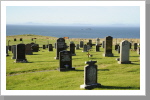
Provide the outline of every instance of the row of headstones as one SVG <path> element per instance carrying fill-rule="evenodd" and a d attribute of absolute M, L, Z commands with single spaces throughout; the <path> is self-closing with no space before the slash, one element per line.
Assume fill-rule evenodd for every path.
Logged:
<path fill-rule="evenodd" d="M 23 38 L 20 38 L 20 41 L 23 41 Z M 32 40 L 37 38 L 31 38 L 31 41 L 34 41 Z M 14 41 L 17 41 L 16 37 L 15 39 L 14 37 Z"/>

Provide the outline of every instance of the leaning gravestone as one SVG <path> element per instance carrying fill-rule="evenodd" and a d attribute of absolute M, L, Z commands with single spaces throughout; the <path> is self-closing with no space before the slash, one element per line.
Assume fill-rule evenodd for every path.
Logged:
<path fill-rule="evenodd" d="M 84 42 L 82 41 L 81 40 L 79 44 L 81 49 L 82 47 L 83 49 Z"/>
<path fill-rule="evenodd" d="M 112 42 L 113 38 L 110 36 L 109 36 L 105 38 L 105 48 L 103 56 L 106 57 L 112 57 L 113 56 L 112 49 Z"/>
<path fill-rule="evenodd" d="M 75 52 L 75 47 L 76 47 L 74 43 L 75 42 L 70 42 L 70 51 L 73 57 L 74 56 L 76 55 Z"/>
<path fill-rule="evenodd" d="M 55 59 L 59 59 L 59 52 L 67 49 L 66 42 L 65 44 L 65 39 L 63 38 L 59 38 L 58 40 L 57 38 L 56 49 L 56 55 Z"/>
<path fill-rule="evenodd" d="M 32 44 L 31 47 L 33 52 L 38 52 L 39 50 L 39 44 Z"/>
<path fill-rule="evenodd" d="M 61 71 L 74 70 L 76 69 L 72 67 L 72 55 L 70 51 L 62 50 L 64 51 L 60 51 L 59 54 L 59 66 L 58 70 Z"/>
<path fill-rule="evenodd" d="M 53 47 L 52 44 L 49 44 L 48 47 L 48 51 L 53 51 Z"/>
<path fill-rule="evenodd" d="M 16 45 L 12 45 L 12 52 L 13 54 L 12 59 L 16 59 Z"/>
<path fill-rule="evenodd" d="M 8 51 L 8 46 L 6 46 L 6 56 L 9 56 Z"/>
<path fill-rule="evenodd" d="M 120 58 L 118 62 L 120 64 L 129 64 L 132 62 L 130 61 L 129 60 L 129 55 L 130 47 L 130 43 L 126 40 L 125 40 L 121 42 L 120 45 Z"/>
<path fill-rule="evenodd" d="M 98 61 L 86 61 L 88 62 L 84 62 L 87 64 L 88 64 L 88 65 L 84 67 L 84 84 L 79 86 L 81 87 L 79 88 L 87 89 L 91 89 L 96 87 L 100 87 L 102 85 L 98 83 L 97 82 L 97 65 L 94 64 Z"/>
<path fill-rule="evenodd" d="M 28 55 L 32 55 L 33 53 L 31 46 L 31 44 L 26 44 L 25 47 L 25 54 Z"/>
<path fill-rule="evenodd" d="M 16 47 L 16 58 L 15 62 L 17 63 L 18 62 L 27 62 L 27 60 L 25 56 L 25 44 L 17 44 Z"/>
<path fill-rule="evenodd" d="M 88 51 L 86 43 L 83 47 L 83 51 L 81 52 L 88 52 Z"/>

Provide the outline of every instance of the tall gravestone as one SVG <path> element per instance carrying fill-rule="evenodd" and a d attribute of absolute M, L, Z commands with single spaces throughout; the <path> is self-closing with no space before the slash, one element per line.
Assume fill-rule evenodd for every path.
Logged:
<path fill-rule="evenodd" d="M 118 49 L 117 50 L 119 54 L 120 52 L 120 45 L 118 45 Z"/>
<path fill-rule="evenodd" d="M 73 67 L 72 66 L 72 55 L 70 51 L 64 50 L 62 51 L 60 51 L 59 54 L 59 66 L 58 70 L 61 71 L 74 70 L 76 69 Z"/>
<path fill-rule="evenodd" d="M 96 40 L 96 45 L 100 45 L 100 39 L 98 37 Z"/>
<path fill-rule="evenodd" d="M 74 43 L 75 42 L 70 42 L 70 51 L 73 57 L 74 56 L 76 55 L 75 52 L 75 47 L 76 47 Z"/>
<path fill-rule="evenodd" d="M 84 42 L 82 41 L 81 40 L 79 44 L 81 49 L 82 47 L 83 49 Z"/>
<path fill-rule="evenodd" d="M 63 38 L 59 38 L 58 40 L 57 38 L 56 47 L 56 55 L 55 59 L 59 59 L 59 52 L 67 49 L 66 42 L 65 44 L 65 39 Z"/>
<path fill-rule="evenodd" d="M 140 54 L 140 47 L 137 47 L 137 54 L 141 55 Z"/>
<path fill-rule="evenodd" d="M 88 62 L 84 62 L 87 64 L 88 64 L 88 65 L 84 67 L 84 84 L 79 86 L 81 87 L 79 88 L 87 89 L 96 88 L 94 87 L 99 87 L 102 85 L 99 83 L 97 83 L 97 65 L 94 64 L 98 61 L 86 61 Z"/>
<path fill-rule="evenodd" d="M 8 51 L 8 46 L 6 46 L 6 56 L 9 56 Z"/>
<path fill-rule="evenodd" d="M 113 38 L 110 36 L 109 36 L 105 38 L 105 48 L 103 56 L 106 57 L 112 57 L 113 56 L 112 49 L 112 44 Z"/>
<path fill-rule="evenodd" d="M 49 44 L 48 47 L 48 51 L 53 51 L 53 47 L 52 44 Z"/>
<path fill-rule="evenodd" d="M 83 52 L 88 52 L 87 45 L 85 44 L 84 44 L 82 53 Z"/>
<path fill-rule="evenodd" d="M 31 44 L 26 44 L 25 47 L 25 54 L 28 55 L 32 55 L 33 54 L 31 46 Z"/>
<path fill-rule="evenodd" d="M 129 60 L 129 55 L 130 47 L 130 43 L 126 40 L 125 40 L 121 42 L 120 45 L 120 58 L 118 62 L 120 64 L 129 64 L 132 62 L 130 61 Z"/>
<path fill-rule="evenodd" d="M 27 62 L 27 60 L 25 56 L 25 44 L 17 44 L 16 47 L 16 58 L 15 62 L 17 63 L 18 62 Z"/>
<path fill-rule="evenodd" d="M 16 59 L 16 45 L 12 45 L 12 52 L 13 54 L 12 59 Z"/>

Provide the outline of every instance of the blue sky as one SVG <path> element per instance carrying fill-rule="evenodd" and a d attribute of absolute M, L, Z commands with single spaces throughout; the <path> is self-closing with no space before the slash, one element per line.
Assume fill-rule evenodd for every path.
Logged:
<path fill-rule="evenodd" d="M 6 9 L 6 24 L 24 24 L 45 25 L 99 25 L 106 26 L 104 25 L 115 26 L 115 25 L 122 26 L 139 26 L 140 24 L 140 7 L 138 6 L 7 6 Z"/>

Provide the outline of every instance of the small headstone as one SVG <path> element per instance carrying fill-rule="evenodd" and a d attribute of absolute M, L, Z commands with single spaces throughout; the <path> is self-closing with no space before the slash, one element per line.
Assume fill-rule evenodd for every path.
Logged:
<path fill-rule="evenodd" d="M 81 49 L 82 47 L 83 49 L 84 42 L 82 41 L 81 40 L 79 44 Z"/>
<path fill-rule="evenodd" d="M 103 56 L 106 57 L 112 57 L 113 56 L 112 49 L 112 45 L 113 37 L 109 36 L 105 38 L 105 48 Z"/>
<path fill-rule="evenodd" d="M 96 45 L 96 52 L 100 52 L 100 45 Z"/>
<path fill-rule="evenodd" d="M 43 45 L 43 49 L 46 49 L 46 47 L 47 46 Z"/>
<path fill-rule="evenodd" d="M 31 46 L 31 44 L 26 44 L 25 47 L 25 54 L 28 55 L 32 55 L 33 54 Z"/>
<path fill-rule="evenodd" d="M 96 40 L 96 45 L 100 45 L 100 39 L 98 37 Z"/>
<path fill-rule="evenodd" d="M 16 38 L 14 38 L 14 41 L 16 41 Z"/>
<path fill-rule="evenodd" d="M 22 41 L 22 38 L 20 38 L 20 41 Z"/>
<path fill-rule="evenodd" d="M 52 44 L 49 44 L 48 47 L 48 51 L 53 51 L 53 47 Z"/>
<path fill-rule="evenodd" d="M 79 48 L 79 44 L 76 44 L 76 50 L 77 50 L 81 49 Z"/>
<path fill-rule="evenodd" d="M 18 63 L 16 62 L 21 62 L 26 63 L 27 61 L 26 57 L 25 56 L 25 44 L 17 44 L 16 47 L 16 58 L 15 62 Z"/>
<path fill-rule="evenodd" d="M 8 46 L 6 46 L 6 56 L 9 56 L 8 51 Z"/>
<path fill-rule="evenodd" d="M 116 44 L 115 47 L 116 52 L 118 50 L 118 46 L 120 45 Z"/>
<path fill-rule="evenodd" d="M 134 43 L 134 49 L 136 52 L 137 48 L 137 43 Z"/>
<path fill-rule="evenodd" d="M 129 55 L 130 47 L 130 43 L 126 40 L 125 40 L 121 42 L 120 45 L 120 58 L 118 62 L 120 64 L 129 64 L 132 62 L 130 61 L 129 60 Z"/>
<path fill-rule="evenodd" d="M 74 70 L 76 69 L 72 67 L 72 55 L 70 51 L 62 50 L 64 51 L 60 51 L 59 54 L 59 66 L 58 70 L 61 71 Z"/>
<path fill-rule="evenodd" d="M 33 38 L 31 38 L 31 41 L 33 41 Z"/>
<path fill-rule="evenodd" d="M 98 83 L 97 82 L 97 65 L 94 64 L 98 61 L 86 61 L 88 62 L 84 62 L 87 64 L 88 64 L 88 65 L 84 67 L 84 84 L 79 86 L 81 87 L 79 88 L 87 89 L 91 89 L 96 87 L 100 87 L 102 85 Z"/>
<path fill-rule="evenodd" d="M 11 50 L 11 46 L 9 44 L 8 49 L 10 52 Z"/>
<path fill-rule="evenodd" d="M 87 45 L 85 44 L 84 44 L 82 53 L 83 52 L 88 52 Z"/>
<path fill-rule="evenodd" d="M 39 44 L 32 44 L 31 47 L 33 52 L 38 52 L 39 50 Z"/>
<path fill-rule="evenodd" d="M 12 45 L 12 52 L 13 54 L 12 59 L 16 59 L 16 45 Z"/>
<path fill-rule="evenodd" d="M 73 57 L 74 56 L 76 55 L 75 52 L 75 47 L 76 47 L 74 43 L 75 42 L 70 42 L 70 51 Z"/>

